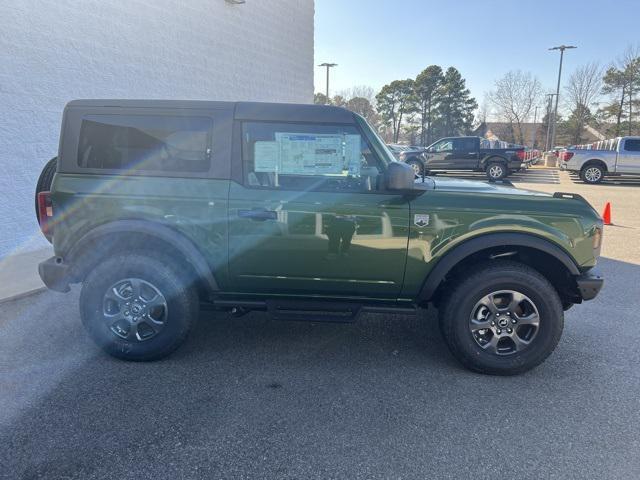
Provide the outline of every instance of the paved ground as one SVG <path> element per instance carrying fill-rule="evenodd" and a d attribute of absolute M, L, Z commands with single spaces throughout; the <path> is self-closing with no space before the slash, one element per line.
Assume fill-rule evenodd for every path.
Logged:
<path fill-rule="evenodd" d="M 98 353 L 79 326 L 76 290 L 67 296 L 48 292 L 1 305 L 0 312 L 0 478 L 155 479 L 210 478 L 640 478 L 640 332 L 637 326 L 640 306 L 640 184 L 588 186 L 573 182 L 567 174 L 539 169 L 519 176 L 518 187 L 581 192 L 600 210 L 606 200 L 612 201 L 615 227 L 607 227 L 602 269 L 608 281 L 599 299 L 567 311 L 566 331 L 556 352 L 540 367 L 520 377 L 502 378 L 475 375 L 460 368 L 446 350 L 436 329 L 434 310 L 419 318 L 371 316 L 355 325 L 311 324 L 272 321 L 260 313 L 237 319 L 207 314 L 185 347 L 167 360 L 146 364 L 122 363 Z"/>

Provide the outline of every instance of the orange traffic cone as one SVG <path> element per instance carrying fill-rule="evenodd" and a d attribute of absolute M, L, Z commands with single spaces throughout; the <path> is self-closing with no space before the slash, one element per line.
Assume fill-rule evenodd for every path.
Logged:
<path fill-rule="evenodd" d="M 612 225 L 611 218 L 611 206 L 610 202 L 607 202 L 602 216 L 603 217 L 603 221 L 605 225 Z"/>

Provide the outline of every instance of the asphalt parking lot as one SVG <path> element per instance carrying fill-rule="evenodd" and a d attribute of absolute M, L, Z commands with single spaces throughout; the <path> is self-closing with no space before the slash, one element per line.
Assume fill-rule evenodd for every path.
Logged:
<path fill-rule="evenodd" d="M 274 321 L 257 312 L 238 319 L 206 311 L 195 333 L 183 348 L 166 360 L 143 364 L 121 362 L 99 353 L 81 328 L 77 305 L 77 289 L 68 295 L 46 292 L 0 305 L 0 477 L 10 479 L 191 478 L 640 478 L 640 331 L 637 326 L 640 303 L 640 180 L 609 181 L 601 186 L 585 185 L 565 172 L 537 168 L 513 176 L 517 188 L 581 193 L 601 212 L 607 200 L 612 203 L 614 225 L 606 227 L 601 269 L 607 281 L 598 299 L 567 311 L 564 335 L 555 353 L 541 367 L 521 376 L 505 378 L 482 376 L 463 370 L 448 353 L 437 330 L 434 309 L 415 317 L 371 315 L 354 324 L 322 324 Z"/>

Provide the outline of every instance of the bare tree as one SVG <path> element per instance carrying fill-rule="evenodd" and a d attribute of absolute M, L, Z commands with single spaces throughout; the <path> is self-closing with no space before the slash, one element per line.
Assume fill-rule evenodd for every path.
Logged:
<path fill-rule="evenodd" d="M 535 105 L 539 103 L 542 91 L 541 85 L 538 79 L 529 72 L 524 72 L 517 70 L 507 72 L 504 76 L 495 83 L 496 89 L 490 93 L 488 97 L 491 102 L 496 108 L 496 112 L 499 117 L 510 124 L 515 142 L 521 144 L 525 143 L 523 124 L 531 114 Z"/>
<path fill-rule="evenodd" d="M 568 128 L 571 139 L 571 143 L 576 144 L 581 143 L 582 139 L 582 133 L 584 129 L 591 117 L 590 107 L 594 104 L 599 94 L 601 88 L 602 68 L 596 63 L 588 63 L 577 68 L 571 75 L 565 88 L 567 96 L 566 97 L 571 113 L 568 123 Z"/>

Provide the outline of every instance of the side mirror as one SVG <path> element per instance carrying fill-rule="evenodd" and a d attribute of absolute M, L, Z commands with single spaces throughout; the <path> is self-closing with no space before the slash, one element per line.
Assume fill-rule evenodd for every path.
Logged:
<path fill-rule="evenodd" d="M 436 150 L 432 147 L 428 147 L 430 148 L 427 148 L 426 152 L 429 153 L 434 153 L 435 151 Z"/>
<path fill-rule="evenodd" d="M 402 191 L 406 192 L 414 189 L 415 176 L 415 172 L 412 167 L 404 163 L 397 162 L 393 162 L 388 165 L 385 177 L 386 181 L 386 189 L 394 191 Z"/>

